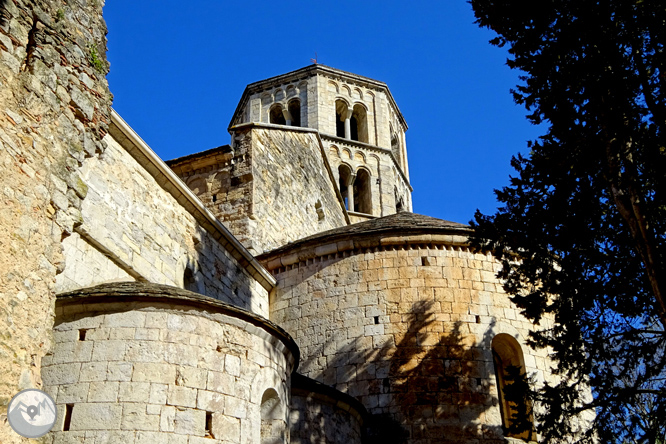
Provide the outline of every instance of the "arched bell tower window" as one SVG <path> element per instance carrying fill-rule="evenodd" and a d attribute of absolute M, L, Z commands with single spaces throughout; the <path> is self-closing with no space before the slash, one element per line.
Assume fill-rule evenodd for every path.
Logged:
<path fill-rule="evenodd" d="M 269 121 L 271 124 L 286 125 L 286 121 L 283 112 L 281 104 L 275 104 L 270 108 L 269 115 Z"/>
<path fill-rule="evenodd" d="M 520 346 L 516 339 L 509 335 L 504 333 L 495 336 L 491 344 L 501 412 L 505 436 L 531 441 L 535 439 L 531 403 L 526 397 L 527 389 L 527 380 L 523 354 Z"/>
<path fill-rule="evenodd" d="M 359 213 L 372 214 L 371 180 L 368 172 L 364 169 L 359 169 L 355 178 L 353 187 L 354 201 L 354 211 Z"/>
<path fill-rule="evenodd" d="M 402 166 L 401 162 L 400 143 L 398 134 L 394 131 L 392 125 L 390 125 L 391 143 L 391 151 L 398 165 Z"/>
<path fill-rule="evenodd" d="M 354 105 L 350 123 L 350 138 L 359 142 L 368 143 L 368 132 L 367 113 L 365 107 L 359 104 Z"/>
<path fill-rule="evenodd" d="M 335 110 L 336 114 L 335 118 L 336 128 L 336 136 L 343 138 L 345 137 L 345 121 L 347 117 L 347 111 L 348 107 L 347 103 L 342 100 L 336 100 L 335 105 Z"/>
<path fill-rule="evenodd" d="M 397 213 L 404 211 L 404 204 L 403 197 L 399 196 L 398 191 L 396 187 L 394 187 L 394 194 L 396 210 Z"/>
<path fill-rule="evenodd" d="M 349 201 L 354 196 L 349 194 L 352 176 L 351 175 L 351 169 L 346 165 L 343 164 L 338 167 L 339 179 L 339 188 L 344 202 L 345 208 L 349 211 L 351 210 L 350 206 L 354 203 Z"/>
<path fill-rule="evenodd" d="M 292 99 L 288 104 L 288 110 L 291 117 L 291 123 L 290 121 L 291 126 L 295 126 L 300 127 L 301 125 L 301 105 L 300 100 L 296 99 Z"/>

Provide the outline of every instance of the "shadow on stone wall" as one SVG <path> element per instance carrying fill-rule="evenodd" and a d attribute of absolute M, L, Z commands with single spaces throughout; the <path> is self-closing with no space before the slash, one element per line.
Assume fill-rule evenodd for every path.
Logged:
<path fill-rule="evenodd" d="M 354 340 L 333 362 L 329 361 L 328 366 L 338 368 L 356 363 L 356 377 L 347 384 L 337 382 L 335 386 L 359 398 L 371 414 L 365 432 L 365 442 L 373 444 L 497 443 L 504 442 L 499 418 L 487 422 L 485 417 L 489 408 L 498 403 L 497 398 L 491 395 L 489 384 L 491 376 L 492 360 L 490 348 L 493 332 L 494 322 L 489 325 L 480 342 L 470 341 L 472 334 L 467 331 L 467 323 L 455 322 L 448 331 L 438 331 L 437 324 L 441 325 L 432 310 L 435 301 L 420 301 L 413 303 L 406 322 L 391 324 L 395 338 L 400 337 L 396 344 L 388 344 L 370 351 L 360 349 L 359 339 Z"/>

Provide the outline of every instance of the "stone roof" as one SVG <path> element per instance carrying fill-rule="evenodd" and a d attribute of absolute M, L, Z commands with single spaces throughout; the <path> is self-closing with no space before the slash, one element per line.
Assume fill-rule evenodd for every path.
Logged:
<path fill-rule="evenodd" d="M 261 261 L 266 257 L 278 255 L 283 252 L 299 247 L 325 242 L 331 242 L 341 239 L 370 235 L 395 234 L 403 235 L 434 234 L 454 234 L 467 235 L 472 231 L 469 225 L 448 221 L 410 212 L 402 212 L 333 229 L 310 236 L 285 245 L 281 247 L 258 256 L 257 259 Z"/>
<path fill-rule="evenodd" d="M 176 165 L 184 162 L 188 162 L 194 159 L 202 157 L 211 156 L 222 155 L 231 153 L 233 150 L 229 144 L 217 147 L 203 151 L 194 153 L 165 161 L 166 164 L 173 168 Z"/>
<path fill-rule="evenodd" d="M 212 314 L 219 313 L 240 319 L 266 331 L 279 340 L 288 348 L 294 357 L 294 372 L 300 363 L 300 351 L 298 345 L 289 333 L 277 324 L 259 315 L 241 307 L 204 295 L 176 287 L 146 282 L 127 281 L 125 282 L 112 282 L 74 290 L 62 293 L 56 294 L 56 306 L 60 308 L 81 305 L 91 312 L 98 312 L 101 308 L 96 308 L 95 304 L 107 305 L 109 310 L 114 310 L 112 306 L 116 304 L 116 309 L 124 311 L 138 310 L 145 305 L 153 306 L 159 304 L 166 304 L 171 309 L 175 309 L 178 305 L 201 311 L 208 316 Z"/>

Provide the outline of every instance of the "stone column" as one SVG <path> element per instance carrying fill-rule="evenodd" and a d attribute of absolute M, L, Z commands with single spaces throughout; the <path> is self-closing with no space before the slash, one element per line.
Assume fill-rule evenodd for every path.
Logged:
<path fill-rule="evenodd" d="M 357 174 L 350 174 L 348 178 L 348 183 L 346 184 L 347 188 L 348 210 L 349 211 L 354 211 L 354 192 L 353 185 L 355 181 L 356 175 Z M 346 129 L 348 128 L 347 123 L 348 125 L 349 120 L 350 119 L 346 119 Z"/>
<path fill-rule="evenodd" d="M 350 121 L 352 114 L 352 109 L 348 107 L 347 112 L 345 119 L 345 138 L 347 139 L 351 139 L 351 132 Z"/>
<path fill-rule="evenodd" d="M 285 103 L 282 107 L 282 112 L 287 126 L 291 126 L 292 124 L 292 120 L 293 120 L 291 115 L 286 104 Z"/>

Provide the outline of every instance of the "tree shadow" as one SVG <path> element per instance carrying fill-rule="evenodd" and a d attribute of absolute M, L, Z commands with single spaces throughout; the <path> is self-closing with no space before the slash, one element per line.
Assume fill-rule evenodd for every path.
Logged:
<path fill-rule="evenodd" d="M 364 442 L 373 444 L 498 443 L 504 442 L 497 397 L 491 394 L 491 381 L 494 386 L 494 374 L 491 347 L 495 322 L 485 325 L 485 331 L 479 339 L 467 322 L 444 322 L 433 309 L 435 301 L 416 301 L 400 322 L 385 325 L 397 342 L 386 341 L 381 347 L 366 350 L 362 337 L 352 340 L 329 361 L 327 370 L 334 369 L 338 376 L 334 387 L 359 399 L 371 415 L 365 425 Z M 322 371 L 315 379 L 326 379 Z M 316 353 L 308 356 L 322 356 Z"/>

